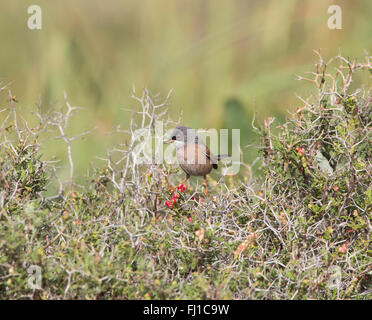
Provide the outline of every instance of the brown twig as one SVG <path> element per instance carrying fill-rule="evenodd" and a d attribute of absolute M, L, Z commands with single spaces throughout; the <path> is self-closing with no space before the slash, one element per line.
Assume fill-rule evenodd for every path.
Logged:
<path fill-rule="evenodd" d="M 19 141 L 21 138 L 21 134 L 18 125 L 17 120 L 17 116 L 15 104 L 16 100 L 15 101 L 15 96 L 12 95 L 11 90 L 9 90 L 10 101 L 12 106 L 14 120 L 14 124 L 18 137 Z"/>
<path fill-rule="evenodd" d="M 52 244 L 62 235 L 66 228 L 66 226 L 64 226 L 60 232 L 50 241 L 45 245 L 44 244 L 43 249 L 46 249 L 47 248 Z"/>

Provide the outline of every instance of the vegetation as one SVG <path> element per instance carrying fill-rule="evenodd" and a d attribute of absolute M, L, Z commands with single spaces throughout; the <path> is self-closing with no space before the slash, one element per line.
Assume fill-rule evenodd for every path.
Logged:
<path fill-rule="evenodd" d="M 274 118 L 267 118 L 262 128 L 252 125 L 261 137 L 260 151 L 262 179 L 253 179 L 249 165 L 244 179 L 229 176 L 220 182 L 210 179 L 211 195 L 202 198 L 202 187 L 193 185 L 180 186 L 175 193 L 169 194 L 166 176 L 174 185 L 179 178 L 173 174 L 181 169 L 163 164 L 136 164 L 133 152 L 135 144 L 134 131 L 139 128 L 153 130 L 154 120 L 166 120 L 167 98 L 164 103 L 144 89 L 141 96 L 133 96 L 142 108 L 134 113 L 128 130 L 117 129 L 126 142 L 108 151 L 104 166 L 91 168 L 83 182 L 75 180 L 71 142 L 81 136 L 70 137 L 64 133 L 75 110 L 66 100 L 67 110 L 54 110 L 44 115 L 40 108 L 33 113 L 37 119 L 32 126 L 18 111 L 16 99 L 5 86 L 1 91 L 10 95 L 9 106 L 1 110 L 0 153 L 0 299 L 296 299 L 372 299 L 371 248 L 370 244 L 372 192 L 371 181 L 371 101 L 371 91 L 366 89 L 372 68 L 369 55 L 363 63 L 337 56 L 326 62 L 320 57 L 315 70 L 308 78 L 298 77 L 315 85 L 314 91 L 285 123 L 278 124 L 279 133 L 273 133 Z M 40 148 L 47 137 L 51 137 L 56 133 L 66 143 L 70 175 L 66 182 L 59 178 L 59 169 L 57 159 L 41 160 Z M 360 75 L 366 79 L 361 87 L 353 88 L 351 81 Z M 36 270 L 40 270 L 41 282 L 38 286 Z M 167 119 L 167 126 L 175 125 Z"/>

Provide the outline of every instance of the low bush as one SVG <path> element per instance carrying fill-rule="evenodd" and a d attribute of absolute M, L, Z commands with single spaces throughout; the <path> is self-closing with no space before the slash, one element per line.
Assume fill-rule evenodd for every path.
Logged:
<path fill-rule="evenodd" d="M 174 194 L 169 194 L 166 176 L 174 185 L 179 178 L 173 174 L 181 169 L 161 163 L 137 164 L 132 152 L 135 145 L 134 129 L 154 130 L 154 121 L 165 119 L 167 103 L 159 101 L 146 90 L 136 100 L 142 108 L 135 112 L 129 130 L 121 131 L 124 143 L 109 151 L 103 165 L 93 168 L 83 185 L 74 182 L 72 139 L 64 132 L 74 108 L 67 103 L 67 111 L 53 111 L 48 114 L 35 113 L 40 122 L 33 129 L 20 117 L 16 100 L 10 92 L 9 106 L 0 112 L 2 118 L 0 151 L 0 298 L 5 299 L 372 299 L 371 250 L 370 242 L 372 193 L 371 180 L 371 91 L 364 88 L 370 80 L 371 64 L 368 56 L 365 62 L 349 61 L 339 55 L 326 62 L 320 57 L 310 78 L 298 78 L 314 83 L 316 89 L 285 123 L 278 124 L 278 131 L 272 130 L 274 119 L 266 118 L 262 128 L 255 128 L 261 136 L 261 165 L 262 179 L 241 179 L 229 176 L 218 182 L 210 178 L 211 195 L 202 197 L 202 189 L 192 183 L 178 188 Z M 54 127 L 66 144 L 70 175 L 66 182 L 59 178 L 55 161 L 42 160 L 39 150 L 40 135 L 50 133 Z M 352 81 L 357 73 L 366 74 L 366 79 L 359 88 L 352 88 Z M 56 190 L 56 195 L 46 196 L 45 190 Z"/>

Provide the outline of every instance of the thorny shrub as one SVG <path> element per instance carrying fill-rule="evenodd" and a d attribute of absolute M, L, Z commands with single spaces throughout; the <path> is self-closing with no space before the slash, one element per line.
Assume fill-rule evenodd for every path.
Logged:
<path fill-rule="evenodd" d="M 319 54 L 319 60 L 309 78 L 298 78 L 315 84 L 316 90 L 307 100 L 301 98 L 302 105 L 284 124 L 278 124 L 279 132 L 274 134 L 272 128 L 275 119 L 266 119 L 262 129 L 257 129 L 262 136 L 261 157 L 263 180 L 227 178 L 218 182 L 210 178 L 211 195 L 204 197 L 199 186 L 180 186 L 174 194 L 169 193 L 167 176 L 174 185 L 179 179 L 177 166 L 167 166 L 163 164 L 137 165 L 131 155 L 135 144 L 134 130 L 140 128 L 154 130 L 154 121 L 165 119 L 169 96 L 162 102 L 145 89 L 140 96 L 133 95 L 141 110 L 132 112 L 133 116 L 128 130 L 117 129 L 124 142 L 108 152 L 104 164 L 93 169 L 84 186 L 77 185 L 74 180 L 72 137 L 67 135 L 68 120 L 76 109 L 66 101 L 67 110 L 53 110 L 47 114 L 35 111 L 39 124 L 32 129 L 21 115 L 16 99 L 6 86 L 1 89 L 10 97 L 9 106 L 1 110 L 0 157 L 0 297 L 4 299 L 182 299 L 371 299 L 371 248 L 370 244 L 372 192 L 371 183 L 371 91 L 365 88 L 370 80 L 371 65 L 369 55 L 364 62 L 350 61 L 338 55 L 325 63 Z M 49 135 L 55 130 L 66 145 L 70 175 L 68 181 L 61 180 L 55 161 L 40 160 L 39 135 Z M 355 73 L 363 73 L 367 80 L 358 88 L 351 89 Z M 46 197 L 44 191 L 54 185 L 59 186 L 56 196 Z M 32 266 L 40 268 L 40 287 L 35 286 L 37 275 Z M 174 122 L 166 120 L 166 126 L 175 126 Z"/>

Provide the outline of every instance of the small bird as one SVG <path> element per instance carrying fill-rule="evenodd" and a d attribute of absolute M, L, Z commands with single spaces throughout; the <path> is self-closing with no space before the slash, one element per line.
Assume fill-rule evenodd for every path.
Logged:
<path fill-rule="evenodd" d="M 226 155 L 213 155 L 205 144 L 198 137 L 194 129 L 184 126 L 178 126 L 172 131 L 170 140 L 163 141 L 166 143 L 175 143 L 177 159 L 180 166 L 186 174 L 186 178 L 181 183 L 185 182 L 192 176 L 203 176 L 205 188 L 204 194 L 208 196 L 208 187 L 206 175 L 210 173 L 212 168 L 217 169 L 218 167 L 217 162 L 228 156 Z"/>

